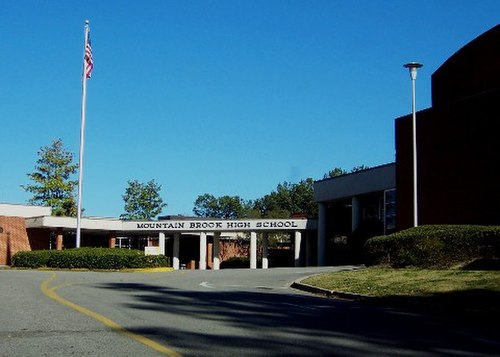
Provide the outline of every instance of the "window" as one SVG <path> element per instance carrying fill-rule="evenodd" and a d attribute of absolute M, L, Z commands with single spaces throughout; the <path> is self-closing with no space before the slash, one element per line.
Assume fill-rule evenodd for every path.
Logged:
<path fill-rule="evenodd" d="M 384 219 L 384 234 L 390 234 L 396 232 L 396 189 L 392 189 L 384 191 L 384 212 L 385 210 Z"/>

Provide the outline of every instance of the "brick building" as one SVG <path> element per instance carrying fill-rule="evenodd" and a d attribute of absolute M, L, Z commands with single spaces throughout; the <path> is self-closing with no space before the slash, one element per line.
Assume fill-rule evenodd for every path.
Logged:
<path fill-rule="evenodd" d="M 500 170 L 496 167 L 500 161 L 500 115 L 498 109 L 500 98 L 500 24 L 475 39 L 450 57 L 432 76 L 432 107 L 417 113 L 418 196 L 419 224 L 475 224 L 496 225 L 500 224 L 500 191 L 498 184 L 500 180 Z M 396 119 L 396 155 L 397 225 L 399 230 L 413 226 L 413 175 L 412 162 L 411 115 Z"/>
<path fill-rule="evenodd" d="M 43 215 L 50 215 L 51 211 L 50 207 L 42 207 L 18 205 L 0 204 L 0 265 L 10 264 L 10 258 L 19 251 L 40 249 L 44 249 L 49 246 L 49 235 L 44 234 L 40 235 L 38 230 L 28 230 L 26 226 L 26 218 Z"/>
<path fill-rule="evenodd" d="M 269 245 L 272 235 L 288 236 L 290 242 L 288 252 L 288 265 L 293 266 L 313 265 L 314 244 L 316 237 L 316 221 L 303 218 L 224 220 L 176 217 L 169 219 L 150 221 L 124 221 L 114 218 L 84 217 L 81 221 L 81 247 L 99 247 L 143 249 L 171 257 L 174 270 L 184 265 L 201 269 L 219 269 L 221 262 L 235 256 L 248 257 L 250 269 L 259 266 L 265 269 L 273 265 L 273 247 Z M 46 207 L 0 204 L 0 265 L 10 264 L 11 257 L 19 251 L 26 250 L 51 249 L 60 250 L 75 247 L 76 217 L 51 217 L 51 209 Z"/>
<path fill-rule="evenodd" d="M 497 165 L 500 160 L 500 117 L 497 106 L 500 101 L 500 25 L 497 25 L 457 51 L 432 76 L 432 107 L 418 112 L 416 118 L 417 127 L 418 207 L 419 224 L 473 224 L 500 225 L 500 190 L 498 186 L 500 175 Z M 347 237 L 357 230 L 363 229 L 363 234 L 382 234 L 411 227 L 413 223 L 413 168 L 412 115 L 406 115 L 395 120 L 395 139 L 396 159 L 393 163 L 330 179 L 314 182 L 315 198 L 319 205 L 318 237 L 313 239 L 310 234 L 300 235 L 315 230 L 315 222 L 302 225 L 301 220 L 289 221 L 300 225 L 301 229 L 283 229 L 291 234 L 294 251 L 293 257 L 295 266 L 330 263 L 331 244 Z M 19 250 L 47 248 L 73 247 L 74 223 L 71 218 L 47 217 L 50 213 L 39 211 L 47 208 L 30 208 L 26 211 L 5 215 L 0 204 L 0 264 L 8 264 L 12 255 Z M 115 246 L 117 231 L 121 230 L 133 235 L 137 232 L 122 229 L 123 223 L 117 220 L 86 220 L 87 233 L 82 238 L 82 245 Z M 198 258 L 202 267 L 206 265 L 206 232 L 201 230 L 193 246 L 199 246 Z M 255 267 L 257 228 L 250 233 L 250 256 Z M 219 244 L 211 244 L 215 248 L 219 257 Z"/>
<path fill-rule="evenodd" d="M 500 102 L 500 24 L 471 41 L 455 53 L 432 74 L 432 107 L 416 113 L 417 140 L 418 224 L 467 224 L 500 225 L 500 188 L 500 171 L 496 168 L 500 160 L 500 115 L 497 107 Z M 394 163 L 342 176 L 314 182 L 315 198 L 319 205 L 318 238 L 319 251 L 327 252 L 331 256 L 322 256 L 323 261 L 328 262 L 334 252 L 331 248 L 335 240 L 348 237 L 361 227 L 372 228 L 371 236 L 413 227 L 413 159 L 412 114 L 395 119 L 395 143 L 396 159 Z"/>

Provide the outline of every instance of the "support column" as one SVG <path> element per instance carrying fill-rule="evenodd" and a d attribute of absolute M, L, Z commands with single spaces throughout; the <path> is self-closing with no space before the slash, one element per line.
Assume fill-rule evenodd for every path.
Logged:
<path fill-rule="evenodd" d="M 325 252 L 326 244 L 326 205 L 323 203 L 319 203 L 318 206 L 319 211 L 318 214 L 318 233 L 317 256 L 317 266 L 324 266 L 326 263 L 326 256 Z"/>
<path fill-rule="evenodd" d="M 351 219 L 352 223 L 351 232 L 354 232 L 359 226 L 361 222 L 362 216 L 361 206 L 360 201 L 358 197 L 355 196 L 351 198 L 352 208 Z"/>
<path fill-rule="evenodd" d="M 165 255 L 165 233 L 163 232 L 159 232 L 159 243 L 160 253 L 161 255 Z"/>
<path fill-rule="evenodd" d="M 263 246 L 262 267 L 262 269 L 268 269 L 268 237 L 269 239 L 267 231 L 263 233 L 263 238 L 262 242 Z"/>
<path fill-rule="evenodd" d="M 200 255 L 199 266 L 199 270 L 206 270 L 206 266 L 207 246 L 207 236 L 206 232 L 201 232 L 200 235 L 200 244 L 199 251 Z"/>
<path fill-rule="evenodd" d="M 109 248 L 115 248 L 116 244 L 116 232 L 112 231 L 110 231 L 109 234 Z"/>
<path fill-rule="evenodd" d="M 301 265 L 301 240 L 302 236 L 300 231 L 295 231 L 294 238 L 294 261 L 295 267 L 300 267 Z"/>
<path fill-rule="evenodd" d="M 219 258 L 220 252 L 220 232 L 216 232 L 214 233 L 213 242 L 213 270 L 219 270 L 220 268 L 220 256 Z"/>
<path fill-rule="evenodd" d="M 56 233 L 56 250 L 62 250 L 63 248 L 63 232 L 62 228 L 57 228 Z"/>
<path fill-rule="evenodd" d="M 257 267 L 257 237 L 256 232 L 251 232 L 250 235 L 250 269 L 256 269 Z"/>
<path fill-rule="evenodd" d="M 179 243 L 180 233 L 174 233 L 173 240 L 173 265 L 173 269 L 175 270 L 179 270 Z"/>
<path fill-rule="evenodd" d="M 213 271 L 213 241 L 211 242 L 208 241 L 208 235 L 207 238 L 207 259 L 206 257 L 207 263 L 207 269 L 212 269 Z"/>
<path fill-rule="evenodd" d="M 313 246 L 312 237 L 309 231 L 307 234 L 306 232 L 306 265 L 307 267 L 312 265 L 313 258 L 312 255 L 313 251 L 312 246 Z"/>

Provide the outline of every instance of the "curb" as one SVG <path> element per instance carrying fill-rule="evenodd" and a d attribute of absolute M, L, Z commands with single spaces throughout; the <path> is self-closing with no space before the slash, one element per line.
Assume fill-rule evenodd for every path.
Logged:
<path fill-rule="evenodd" d="M 295 281 L 290 286 L 295 289 L 312 293 L 317 295 L 321 295 L 330 298 L 340 299 L 344 300 L 355 301 L 364 301 L 369 300 L 369 296 L 358 294 L 340 291 L 334 290 L 330 290 L 302 283 L 302 281 L 309 277 L 304 277 L 300 279 Z"/>
<path fill-rule="evenodd" d="M 175 270 L 171 267 L 164 267 L 160 268 L 141 268 L 129 269 L 125 269 L 119 270 L 119 272 L 130 273 L 153 273 L 168 272 L 172 272 Z"/>
<path fill-rule="evenodd" d="M 485 316 L 494 316 L 495 313 L 498 314 L 498 310 L 494 311 L 479 311 L 469 308 L 463 309 L 459 312 L 454 308 L 448 309 L 447 305 L 437 304 L 428 304 L 415 301 L 410 298 L 402 300 L 389 297 L 373 297 L 366 295 L 326 289 L 302 283 L 301 281 L 309 277 L 304 277 L 295 281 L 289 286 L 292 288 L 328 298 L 354 302 L 371 303 L 388 308 L 394 308 L 406 310 L 414 312 L 421 313 L 455 316 L 457 314 L 461 314 L 465 316 L 469 315 L 473 318 L 480 317 L 481 321 L 484 321 Z"/>
<path fill-rule="evenodd" d="M 147 268 L 136 268 L 114 269 L 98 269 L 94 270 L 83 268 L 66 269 L 58 268 L 49 268 L 45 267 L 41 268 L 12 268 L 8 266 L 0 266 L 0 270 L 25 270 L 48 271 L 57 271 L 80 272 L 101 272 L 110 273 L 114 272 L 123 273 L 157 273 L 172 272 L 175 270 L 171 267 Z"/>

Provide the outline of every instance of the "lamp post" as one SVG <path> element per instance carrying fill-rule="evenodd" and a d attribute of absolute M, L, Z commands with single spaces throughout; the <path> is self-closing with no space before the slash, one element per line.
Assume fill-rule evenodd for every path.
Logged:
<path fill-rule="evenodd" d="M 413 145 L 413 199 L 414 221 L 414 227 L 418 226 L 418 205 L 417 198 L 418 200 L 417 181 L 418 176 L 417 173 L 417 149 L 416 126 L 416 104 L 415 85 L 417 74 L 417 69 L 423 66 L 421 63 L 415 62 L 410 62 L 404 65 L 404 67 L 409 69 L 410 76 L 412 85 L 412 123 Z"/>

